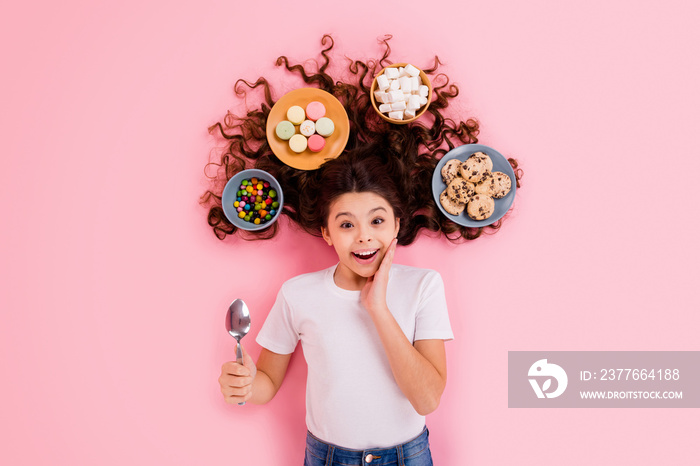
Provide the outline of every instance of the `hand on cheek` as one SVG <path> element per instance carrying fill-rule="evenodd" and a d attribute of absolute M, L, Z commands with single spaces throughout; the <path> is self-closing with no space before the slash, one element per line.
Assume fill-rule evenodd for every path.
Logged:
<path fill-rule="evenodd" d="M 390 269 L 392 264 L 398 239 L 394 238 L 387 249 L 378 270 L 373 276 L 369 278 L 361 291 L 361 301 L 364 307 L 371 313 L 378 312 L 387 308 L 386 299 L 386 293 Z"/>

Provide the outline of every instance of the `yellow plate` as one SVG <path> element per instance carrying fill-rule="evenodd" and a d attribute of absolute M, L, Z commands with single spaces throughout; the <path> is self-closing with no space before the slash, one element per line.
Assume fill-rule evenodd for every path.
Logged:
<path fill-rule="evenodd" d="M 327 92 L 316 88 L 300 88 L 287 93 L 275 103 L 268 116 L 266 127 L 266 134 L 268 142 L 274 154 L 284 163 L 294 168 L 305 170 L 313 170 L 318 168 L 324 163 L 339 156 L 346 146 L 349 136 L 349 122 L 347 114 L 343 106 L 334 96 Z M 287 141 L 277 137 L 275 131 L 277 124 L 286 119 L 287 110 L 295 104 L 305 109 L 308 103 L 319 100 L 326 108 L 326 116 L 333 121 L 335 128 L 334 133 L 326 139 L 326 146 L 319 152 L 313 153 L 308 149 L 301 153 L 296 153 L 291 150 Z M 299 133 L 299 127 L 295 125 L 296 133 Z"/>

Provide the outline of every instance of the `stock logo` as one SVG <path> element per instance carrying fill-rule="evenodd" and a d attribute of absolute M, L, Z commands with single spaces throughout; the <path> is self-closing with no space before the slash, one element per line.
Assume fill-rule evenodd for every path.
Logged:
<path fill-rule="evenodd" d="M 528 372 L 529 381 L 538 398 L 555 398 L 561 395 L 566 389 L 568 382 L 568 378 L 566 372 L 560 366 L 547 362 L 547 359 L 542 359 L 535 362 L 530 368 Z M 548 392 L 552 384 L 552 379 L 557 380 L 556 389 Z M 538 380 L 543 380 L 541 387 Z"/>

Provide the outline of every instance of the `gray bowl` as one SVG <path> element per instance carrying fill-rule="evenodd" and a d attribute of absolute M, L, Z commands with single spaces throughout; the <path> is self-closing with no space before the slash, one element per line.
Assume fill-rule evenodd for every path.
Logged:
<path fill-rule="evenodd" d="M 504 216 L 508 211 L 514 202 L 516 191 L 516 178 L 512 167 L 506 158 L 493 148 L 479 144 L 466 144 L 457 147 L 446 153 L 438 163 L 433 173 L 432 184 L 433 195 L 437 206 L 446 217 L 460 225 L 468 227 L 483 227 L 494 223 Z M 442 167 L 450 160 L 456 158 L 463 162 L 474 153 L 480 151 L 489 155 L 493 163 L 493 171 L 499 171 L 504 173 L 510 177 L 511 181 L 511 191 L 504 197 L 500 199 L 494 199 L 495 206 L 494 212 L 489 218 L 479 221 L 471 219 L 467 214 L 466 210 L 459 215 L 452 215 L 446 212 L 440 202 L 440 195 L 447 187 L 442 179 L 441 172 Z"/>
<path fill-rule="evenodd" d="M 265 171 L 257 169 L 248 169 L 240 172 L 235 175 L 227 182 L 222 195 L 222 207 L 227 218 L 235 227 L 249 231 L 256 231 L 264 229 L 270 226 L 277 220 L 281 213 L 283 206 L 283 193 L 279 182 L 269 173 Z M 253 178 L 253 177 L 261 179 L 270 183 L 270 185 L 277 193 L 276 201 L 279 202 L 279 206 L 271 220 L 257 225 L 246 221 L 238 217 L 238 213 L 234 203 L 237 199 L 237 192 L 243 180 Z"/>

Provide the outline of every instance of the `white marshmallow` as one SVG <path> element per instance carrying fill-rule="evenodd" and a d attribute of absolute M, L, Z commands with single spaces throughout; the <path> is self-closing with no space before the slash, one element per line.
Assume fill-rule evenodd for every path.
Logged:
<path fill-rule="evenodd" d="M 428 86 L 424 85 L 420 85 L 418 90 L 418 94 L 422 97 L 427 97 L 429 92 L 429 90 Z"/>
<path fill-rule="evenodd" d="M 412 85 L 410 77 L 406 76 L 404 76 L 399 79 L 401 91 L 404 93 L 410 93 L 412 89 Z"/>
<path fill-rule="evenodd" d="M 403 120 L 403 116 L 404 112 L 402 111 L 393 111 L 388 114 L 389 118 L 399 120 Z"/>
<path fill-rule="evenodd" d="M 388 79 L 385 75 L 381 75 L 377 77 L 377 85 L 380 90 L 383 91 L 389 88 L 389 83 Z"/>
<path fill-rule="evenodd" d="M 386 92 L 382 92 L 378 97 L 375 93 L 375 96 L 379 102 L 384 103 L 390 103 L 390 95 Z"/>
<path fill-rule="evenodd" d="M 420 96 L 415 95 L 411 95 L 408 102 L 407 109 L 412 110 L 416 110 L 421 107 L 420 102 Z"/>
<path fill-rule="evenodd" d="M 410 78 L 411 82 L 411 88 L 412 92 L 416 92 L 419 90 L 420 82 L 419 78 L 417 77 L 412 77 Z"/>
<path fill-rule="evenodd" d="M 406 101 L 402 100 L 403 101 L 396 102 L 391 104 L 391 110 L 395 111 L 400 110 L 404 110 L 407 108 Z"/>
<path fill-rule="evenodd" d="M 399 72 L 399 78 L 408 75 L 408 73 L 406 72 L 404 67 L 400 67 L 398 68 Z"/>
<path fill-rule="evenodd" d="M 379 106 L 379 111 L 382 113 L 387 113 L 391 111 L 392 111 L 392 104 L 388 103 L 384 103 Z"/>
<path fill-rule="evenodd" d="M 427 104 L 428 100 L 427 97 L 420 97 L 420 104 L 421 106 Z"/>
<path fill-rule="evenodd" d="M 399 70 L 396 68 L 387 68 L 384 73 L 387 77 L 389 79 L 397 79 L 399 76 Z"/>
<path fill-rule="evenodd" d="M 390 81 L 390 85 L 389 90 L 399 90 L 400 88 L 400 84 L 398 79 L 391 79 Z"/>
<path fill-rule="evenodd" d="M 405 119 L 407 119 L 414 118 L 416 115 L 416 111 L 414 110 L 410 110 L 406 109 L 404 112 Z"/>
<path fill-rule="evenodd" d="M 398 90 L 394 91 L 390 91 L 389 94 L 389 102 L 393 103 L 396 102 L 404 100 L 404 95 L 402 91 Z"/>
<path fill-rule="evenodd" d="M 410 64 L 408 64 L 405 68 L 406 73 L 412 77 L 416 77 L 419 76 L 420 72 L 417 68 Z"/>

